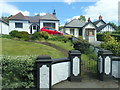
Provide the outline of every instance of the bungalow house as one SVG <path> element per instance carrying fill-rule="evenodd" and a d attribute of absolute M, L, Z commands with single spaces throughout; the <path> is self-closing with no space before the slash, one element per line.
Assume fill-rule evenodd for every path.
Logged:
<path fill-rule="evenodd" d="M 53 13 L 54 14 L 47 13 L 46 15 L 42 16 L 24 16 L 20 11 L 19 13 L 15 15 L 10 18 L 9 19 L 9 30 L 12 31 L 12 30 L 25 31 L 29 33 L 29 34 L 33 34 L 35 32 L 39 31 L 42 27 L 47 26 L 49 26 L 55 28 L 57 30 L 59 30 L 58 26 L 59 24 L 59 20 L 57 19 L 55 9 Z"/>
<path fill-rule="evenodd" d="M 99 33 L 108 32 L 106 31 L 111 32 L 116 31 L 115 27 L 114 27 L 109 23 L 105 23 L 107 22 L 103 21 L 102 16 L 99 16 L 99 20 L 98 20 L 94 22 L 93 22 L 97 27 L 97 32 Z"/>
<path fill-rule="evenodd" d="M 110 31 L 111 32 L 116 30 L 111 24 L 107 24 L 102 20 L 102 16 L 99 16 L 99 20 L 95 22 L 93 22 L 89 19 L 91 18 L 88 18 L 88 22 L 86 22 L 82 20 L 74 19 L 70 21 L 70 22 L 65 24 L 64 27 L 64 31 L 63 29 L 64 32 L 75 36 L 76 37 L 82 36 L 83 38 L 84 39 L 89 41 L 90 42 L 98 40 L 96 38 L 96 33 L 99 32 L 101 33 L 106 31 Z"/>
<path fill-rule="evenodd" d="M 9 24 L 7 22 L 0 18 L 0 33 L 3 34 L 9 34 Z"/>

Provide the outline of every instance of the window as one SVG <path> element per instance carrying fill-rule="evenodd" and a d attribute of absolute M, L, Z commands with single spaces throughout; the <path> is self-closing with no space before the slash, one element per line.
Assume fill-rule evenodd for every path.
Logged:
<path fill-rule="evenodd" d="M 33 26 L 33 29 L 36 30 L 36 26 Z"/>
<path fill-rule="evenodd" d="M 89 28 L 91 29 L 86 29 L 86 35 L 89 36 L 93 36 L 94 34 L 95 29 L 93 29 Z"/>
<path fill-rule="evenodd" d="M 15 28 L 23 28 L 23 23 L 15 23 Z"/>
<path fill-rule="evenodd" d="M 55 28 L 55 23 L 43 23 L 44 28 L 46 26 L 47 26 Z"/>
<path fill-rule="evenodd" d="M 70 34 L 73 35 L 74 35 L 74 29 L 70 29 Z"/>

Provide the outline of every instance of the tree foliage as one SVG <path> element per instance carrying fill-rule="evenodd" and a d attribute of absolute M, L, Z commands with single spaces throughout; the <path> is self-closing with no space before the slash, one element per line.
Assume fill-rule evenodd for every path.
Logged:
<path fill-rule="evenodd" d="M 101 44 L 101 47 L 105 49 L 110 50 L 112 51 L 114 55 L 119 56 L 120 54 L 120 42 L 116 42 L 118 41 L 108 33 L 105 33 L 103 37 L 104 37 L 104 43 Z"/>
<path fill-rule="evenodd" d="M 9 23 L 9 18 L 13 16 L 11 15 L 8 17 L 6 17 L 2 16 L 2 19 L 7 22 Z"/>
<path fill-rule="evenodd" d="M 80 20 L 86 21 L 86 20 L 85 16 L 82 15 L 77 19 Z"/>

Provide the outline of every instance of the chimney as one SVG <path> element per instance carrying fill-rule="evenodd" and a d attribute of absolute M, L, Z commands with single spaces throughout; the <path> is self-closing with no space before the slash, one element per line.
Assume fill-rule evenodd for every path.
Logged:
<path fill-rule="evenodd" d="M 102 16 L 100 14 L 99 19 L 100 20 L 102 20 Z"/>
<path fill-rule="evenodd" d="M 89 23 L 91 20 L 89 16 L 88 21 Z"/>
<path fill-rule="evenodd" d="M 53 15 L 56 16 L 56 11 L 54 9 Z"/>

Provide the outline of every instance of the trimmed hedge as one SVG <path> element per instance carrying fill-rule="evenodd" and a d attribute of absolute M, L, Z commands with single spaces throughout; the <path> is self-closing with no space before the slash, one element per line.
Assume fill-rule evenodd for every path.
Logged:
<path fill-rule="evenodd" d="M 104 38 L 103 34 L 97 34 L 97 41 L 104 41 L 104 39 L 102 38 Z M 112 36 L 118 41 L 120 41 L 120 35 L 116 34 L 112 34 L 111 36 Z"/>
<path fill-rule="evenodd" d="M 37 56 L 15 56 L 17 57 L 9 56 L 2 56 L 2 60 L 1 58 L 2 62 L 2 84 L 3 88 L 31 88 L 35 87 L 34 78 L 34 74 L 35 74 L 34 70 L 35 64 L 35 59 Z"/>

